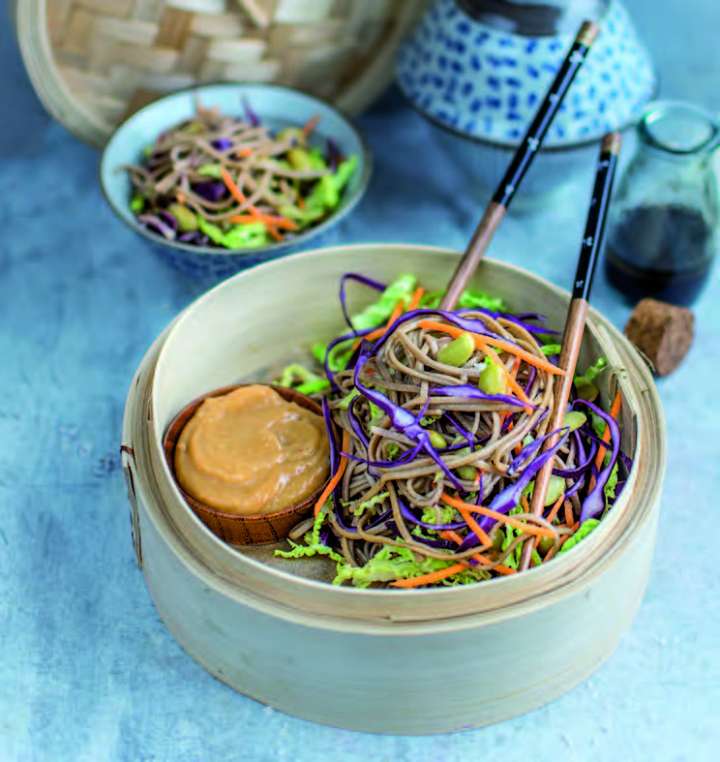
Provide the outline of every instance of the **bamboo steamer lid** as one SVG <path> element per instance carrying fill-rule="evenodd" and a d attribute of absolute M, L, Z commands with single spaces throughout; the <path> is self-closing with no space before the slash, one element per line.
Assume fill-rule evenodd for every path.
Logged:
<path fill-rule="evenodd" d="M 274 559 L 269 551 L 229 548 L 208 531 L 183 502 L 166 468 L 161 446 L 163 429 L 185 402 L 205 390 L 272 371 L 273 364 L 298 358 L 298 347 L 335 334 L 339 324 L 335 285 L 340 274 L 352 268 L 382 280 L 412 270 L 428 288 L 441 288 L 458 254 L 428 247 L 359 245 L 307 252 L 248 271 L 216 287 L 187 308 L 147 354 L 129 392 L 123 435 L 136 552 L 160 615 L 185 649 L 213 674 L 244 693 L 290 713 L 316 721 L 359 730 L 406 733 L 443 732 L 495 722 L 532 709 L 556 697 L 587 677 L 611 652 L 635 615 L 649 576 L 665 463 L 665 428 L 658 397 L 646 365 L 624 337 L 595 311 L 591 311 L 581 364 L 605 353 L 614 371 L 603 380 L 606 398 L 618 383 L 623 393 L 623 446 L 635 459 L 625 490 L 598 528 L 573 551 L 529 572 L 475 585 L 412 591 L 362 590 L 329 586 L 326 564 Z M 554 324 L 561 323 L 569 295 L 519 268 L 489 260 L 482 264 L 474 284 L 506 298 L 513 309 L 542 309 Z"/>
<path fill-rule="evenodd" d="M 423 10 L 425 2 L 402 2 L 395 0 L 127 0 L 14 0 L 13 7 L 21 52 L 34 87 L 50 113 L 81 139 L 101 146 L 119 123 L 134 111 L 163 94 L 201 83 L 221 81 L 279 82 L 334 102 L 338 107 L 352 114 L 361 112 L 389 83 L 392 77 L 392 59 L 397 45 Z"/>

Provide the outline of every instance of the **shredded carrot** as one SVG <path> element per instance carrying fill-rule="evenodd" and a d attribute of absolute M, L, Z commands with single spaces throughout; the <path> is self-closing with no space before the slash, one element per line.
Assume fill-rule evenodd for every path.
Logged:
<path fill-rule="evenodd" d="M 229 173 L 225 168 L 221 168 L 221 177 L 228 190 L 236 201 L 242 204 L 246 202 L 247 198 L 234 181 Z"/>
<path fill-rule="evenodd" d="M 609 413 L 612 418 L 617 420 L 622 406 L 622 397 L 619 389 L 618 389 L 613 400 Z M 599 447 L 595 462 L 596 469 L 600 469 L 604 460 L 605 454 L 607 448 L 603 447 Z M 610 428 L 606 423 L 601 440 L 607 444 L 610 440 Z"/>
<path fill-rule="evenodd" d="M 421 328 L 443 332 L 456 338 L 463 333 L 469 333 L 473 336 L 476 347 L 483 351 L 491 362 L 495 363 L 503 371 L 508 385 L 520 400 L 525 404 L 527 413 L 530 413 L 530 401 L 524 391 L 510 374 L 505 366 L 496 355 L 484 342 L 484 338 L 477 334 L 465 331 L 459 328 L 432 320 L 421 320 L 418 324 Z"/>
<path fill-rule="evenodd" d="M 454 542 L 458 545 L 462 545 L 463 539 L 458 533 L 453 530 L 444 530 L 440 532 L 440 536 L 444 539 L 448 539 Z"/>
<path fill-rule="evenodd" d="M 300 197 L 299 199 L 298 197 L 297 204 L 298 208 L 303 209 L 305 206 L 305 202 L 304 198 Z"/>
<path fill-rule="evenodd" d="M 266 224 L 266 228 L 271 237 L 277 241 L 283 240 L 283 237 L 276 227 L 270 224 Z"/>
<path fill-rule="evenodd" d="M 520 358 L 529 364 L 534 366 L 541 370 L 552 375 L 565 376 L 565 371 L 543 359 L 504 340 L 491 337 L 482 336 L 482 340 L 491 345 L 501 349 Z"/>
<path fill-rule="evenodd" d="M 329 481 L 316 502 L 314 508 L 314 515 L 317 516 L 342 477 L 346 469 L 348 461 L 347 457 L 342 455 L 338 467 L 335 473 Z M 346 429 L 343 433 L 342 444 L 342 450 L 347 451 L 350 446 L 350 437 L 349 433 Z"/>
<path fill-rule="evenodd" d="M 506 575 L 511 575 L 517 573 L 517 570 L 507 566 L 503 564 L 498 564 L 494 566 L 493 570 L 501 574 Z M 480 563 L 484 563 L 487 561 L 483 559 L 477 559 Z"/>
<path fill-rule="evenodd" d="M 565 500 L 564 494 L 563 493 L 553 505 L 551 509 L 546 518 L 548 522 L 552 523 L 558 513 L 560 508 L 563 504 Z"/>
<path fill-rule="evenodd" d="M 484 507 L 468 503 L 444 493 L 442 493 L 442 500 L 447 504 L 459 510 L 461 507 L 474 513 L 479 513 L 511 526 L 528 534 L 544 537 L 554 538 L 556 535 L 551 529 L 533 525 L 517 520 L 512 517 Z"/>
<path fill-rule="evenodd" d="M 295 229 L 297 226 L 291 221 L 283 217 L 277 218 L 271 215 L 265 215 L 258 208 L 252 204 L 248 204 L 247 209 L 250 217 L 255 221 L 263 222 L 269 234 L 277 241 L 283 240 L 283 235 L 279 232 L 278 227 L 283 227 L 287 229 Z M 243 204 L 247 203 L 247 198 L 232 178 L 230 174 L 225 168 L 221 168 L 221 176 L 223 181 L 231 195 L 238 203 Z M 233 220 L 239 218 L 238 214 Z"/>
<path fill-rule="evenodd" d="M 510 389 L 525 405 L 526 412 L 531 413 L 530 401 L 525 392 L 522 388 L 507 370 L 504 364 L 498 357 L 496 353 L 481 341 L 476 341 L 476 345 L 478 345 L 489 360 L 502 370 L 507 384 Z"/>
<path fill-rule="evenodd" d="M 402 300 L 398 300 L 398 301 L 385 326 L 386 331 L 398 317 L 403 313 L 404 309 L 404 304 Z"/>
<path fill-rule="evenodd" d="M 509 374 L 513 381 L 516 381 L 521 361 L 520 357 L 515 357 Z M 520 453 L 522 449 L 522 442 L 518 442 L 514 448 L 513 451 L 516 455 Z M 511 413 L 508 411 L 502 413 L 500 423 L 502 426 L 507 418 Z M 512 420 L 508 426 L 508 432 L 512 431 L 514 427 Z"/>
<path fill-rule="evenodd" d="M 246 147 L 237 151 L 237 156 L 241 158 L 246 158 L 251 156 L 253 152 L 251 148 L 247 147 Z"/>
<path fill-rule="evenodd" d="M 454 542 L 458 545 L 462 545 L 463 538 L 454 531 L 452 530 L 445 530 L 439 533 L 443 539 L 448 539 Z M 499 564 L 493 569 L 502 575 L 507 575 L 516 573 L 516 570 L 501 564 Z M 481 553 L 474 553 L 472 559 L 483 565 L 491 565 L 494 563 L 485 556 L 481 555 Z M 480 549 L 485 549 L 490 546 L 484 546 Z"/>
<path fill-rule="evenodd" d="M 385 325 L 378 328 L 366 335 L 364 338 L 369 341 L 373 341 L 383 336 L 395 320 L 401 315 L 404 310 L 404 304 L 402 300 L 399 300 Z M 358 340 L 356 346 L 360 343 Z"/>
<path fill-rule="evenodd" d="M 266 221 L 275 226 L 281 229 L 292 230 L 292 231 L 297 230 L 298 226 L 296 222 L 286 217 L 277 215 L 263 215 L 263 221 Z"/>
<path fill-rule="evenodd" d="M 245 214 L 247 215 L 236 215 L 229 218 L 229 221 L 238 224 L 257 222 L 262 222 L 266 225 L 281 229 L 293 230 L 297 230 L 297 224 L 293 221 L 285 217 L 260 213 L 259 215 Z"/>
<path fill-rule="evenodd" d="M 487 534 L 474 519 L 468 510 L 463 507 L 457 507 L 458 511 L 470 529 L 480 541 L 482 545 L 490 546 L 492 542 Z"/>
<path fill-rule="evenodd" d="M 553 558 L 557 551 L 555 546 L 553 546 L 545 555 L 543 559 L 543 563 L 546 563 Z"/>
<path fill-rule="evenodd" d="M 407 311 L 415 310 L 419 305 L 421 299 L 425 292 L 424 288 L 418 287 L 414 292 L 407 307 Z"/>
<path fill-rule="evenodd" d="M 468 564 L 464 562 L 458 562 L 448 567 L 416 577 L 407 579 L 400 579 L 391 583 L 391 586 L 401 588 L 412 588 L 435 583 L 455 574 L 467 568 Z"/>
<path fill-rule="evenodd" d="M 186 202 L 186 197 L 184 193 L 180 191 L 179 190 L 176 194 L 176 198 L 177 202 L 181 204 L 185 204 Z"/>
<path fill-rule="evenodd" d="M 571 503 L 568 499 L 563 505 L 564 509 L 564 516 L 565 522 L 568 526 L 572 526 L 574 522 L 574 516 Z"/>
<path fill-rule="evenodd" d="M 243 204 L 247 203 L 247 198 L 232 178 L 230 174 L 225 168 L 221 168 L 221 177 L 229 192 L 238 203 Z M 250 214 L 261 221 L 262 213 L 254 205 L 249 204 L 247 208 Z"/>
<path fill-rule="evenodd" d="M 552 375 L 566 375 L 564 370 L 533 354 L 504 340 L 471 332 L 479 349 L 483 349 L 481 343 L 499 348 Z M 455 336 L 465 331 L 456 327 L 432 320 L 423 320 L 418 324 L 425 329 L 448 333 Z"/>
<path fill-rule="evenodd" d="M 320 115 L 315 115 L 308 120 L 303 127 L 302 130 L 305 136 L 308 137 L 313 131 L 317 126 L 320 120 Z"/>

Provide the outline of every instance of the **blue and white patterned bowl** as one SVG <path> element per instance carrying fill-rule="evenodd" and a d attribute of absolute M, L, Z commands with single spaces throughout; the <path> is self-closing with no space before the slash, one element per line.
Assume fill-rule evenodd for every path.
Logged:
<path fill-rule="evenodd" d="M 276 85 L 240 83 L 201 86 L 171 94 L 153 102 L 135 113 L 118 128 L 104 149 L 100 167 L 101 186 L 110 206 L 120 219 L 138 233 L 162 259 L 185 274 L 202 281 L 214 281 L 303 247 L 307 241 L 327 232 L 357 204 L 366 190 L 371 170 L 371 156 L 361 136 L 348 120 L 331 106 L 316 98 L 292 89 Z M 194 115 L 196 98 L 206 107 L 218 107 L 225 114 L 241 113 L 243 99 L 247 99 L 264 124 L 274 130 L 293 125 L 302 125 L 314 116 L 320 116 L 320 120 L 314 134 L 320 145 L 329 137 L 335 141 L 344 155 L 357 154 L 359 161 L 358 168 L 346 187 L 339 208 L 322 223 L 303 232 L 292 239 L 255 249 L 231 250 L 197 246 L 162 239 L 146 230 L 136 219 L 129 206 L 131 191 L 129 176 L 121 167 L 140 161 L 144 147 L 152 143 L 160 133 Z"/>
<path fill-rule="evenodd" d="M 548 36 L 523 36 L 487 24 L 471 16 L 456 0 L 435 0 L 414 33 L 399 50 L 396 67 L 397 80 L 401 90 L 418 111 L 446 131 L 445 146 L 457 161 L 473 165 L 477 183 L 484 187 L 493 187 L 522 137 L 575 36 L 572 31 Z M 658 85 L 650 57 L 636 35 L 631 19 L 620 1 L 610 0 L 600 19 L 601 32 L 551 126 L 536 165 L 523 183 L 523 196 L 543 192 L 567 180 L 574 170 L 584 168 L 584 157 L 595 154 L 595 142 L 611 129 L 622 129 L 635 123 Z M 447 133 L 469 139 L 465 141 L 451 140 Z"/>
<path fill-rule="evenodd" d="M 464 135 L 503 145 L 518 144 L 572 41 L 572 35 L 525 37 L 492 28 L 468 15 L 454 0 L 436 0 L 411 38 L 401 47 L 397 62 L 397 78 L 402 91 L 418 109 L 443 125 Z M 635 121 L 655 90 L 656 81 L 649 55 L 637 39 L 633 25 L 622 3 L 613 0 L 601 20 L 601 32 L 552 124 L 545 141 L 545 147 L 562 147 L 595 140 L 610 130 L 622 128 Z"/>

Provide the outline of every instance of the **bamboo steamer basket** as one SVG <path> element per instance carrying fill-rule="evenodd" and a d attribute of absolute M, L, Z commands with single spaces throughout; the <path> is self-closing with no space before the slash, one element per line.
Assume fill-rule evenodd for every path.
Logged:
<path fill-rule="evenodd" d="M 134 111 L 163 94 L 209 81 L 279 82 L 334 102 L 339 108 L 352 114 L 360 113 L 392 80 L 394 51 L 424 9 L 425 1 L 356 0 L 15 0 L 11 4 L 23 59 L 34 87 L 49 112 L 81 139 L 101 146 L 110 136 L 116 126 Z"/>
<path fill-rule="evenodd" d="M 335 335 L 342 324 L 335 289 L 340 274 L 353 269 L 386 281 L 400 272 L 415 272 L 428 288 L 441 288 L 457 262 L 457 252 L 410 245 L 358 245 L 305 252 L 247 271 L 214 288 L 185 310 L 148 351 L 132 383 L 125 410 L 123 447 L 136 555 L 161 618 L 186 651 L 215 676 L 246 695 L 295 716 L 353 730 L 410 734 L 447 732 L 496 722 L 536 708 L 574 687 L 610 655 L 634 617 L 648 581 L 665 464 L 665 430 L 659 399 L 646 365 L 625 338 L 596 311 L 591 311 L 581 364 L 604 353 L 616 370 L 604 378 L 606 399 L 617 383 L 624 396 L 622 419 L 624 447 L 635 459 L 624 493 L 597 529 L 570 553 L 524 573 L 476 585 L 424 590 L 364 590 L 331 586 L 325 562 L 275 560 L 268 548 L 231 548 L 210 533 L 183 502 L 163 459 L 162 438 L 166 426 L 186 403 L 205 391 L 251 378 L 263 378 L 273 367 L 296 358 L 311 341 Z M 562 324 L 569 294 L 518 268 L 489 259 L 480 266 L 474 285 L 505 297 L 514 310 L 541 309 L 555 325 Z"/>

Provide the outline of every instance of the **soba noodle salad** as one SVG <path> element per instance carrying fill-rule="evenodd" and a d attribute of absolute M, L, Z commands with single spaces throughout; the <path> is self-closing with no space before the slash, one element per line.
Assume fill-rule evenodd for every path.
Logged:
<path fill-rule="evenodd" d="M 618 422 L 622 399 L 618 391 L 607 411 L 600 403 L 597 376 L 611 371 L 603 357 L 575 377 L 573 394 L 560 431 L 549 431 L 554 385 L 560 377 L 558 336 L 538 313 L 511 314 L 502 300 L 480 292 L 466 291 L 453 311 L 439 309 L 441 292 L 426 292 L 409 273 L 386 285 L 360 274 L 348 273 L 341 278 L 340 305 L 349 328 L 327 344 L 312 347 L 319 366 L 315 371 L 294 363 L 275 382 L 320 398 L 331 451 L 331 478 L 316 504 L 314 515 L 290 532 L 289 549 L 275 552 L 285 558 L 324 556 L 336 565 L 335 584 L 405 588 L 467 584 L 518 573 L 524 543 L 532 543 L 531 566 L 541 565 L 566 552 L 593 531 L 618 497 L 633 463 L 620 449 L 621 433 Z M 549 458 L 554 464 L 543 516 L 532 515 L 529 507 L 536 475 Z M 378 292 L 378 299 L 358 314 L 349 315 L 345 291 L 351 281 Z M 556 445 L 544 450 L 544 442 L 557 433 Z"/>
<path fill-rule="evenodd" d="M 246 101 L 244 118 L 223 115 L 217 110 L 198 106 L 194 117 L 161 134 L 152 146 L 147 147 L 142 163 L 125 167 L 132 183 L 131 208 L 139 223 L 149 231 L 167 240 L 194 245 L 233 249 L 256 248 L 284 240 L 322 222 L 339 207 L 347 184 L 357 169 L 358 156 L 343 157 L 336 143 L 329 138 L 323 147 L 311 144 L 318 118 L 311 119 L 302 127 L 287 127 L 275 133 L 264 126 Z"/>

